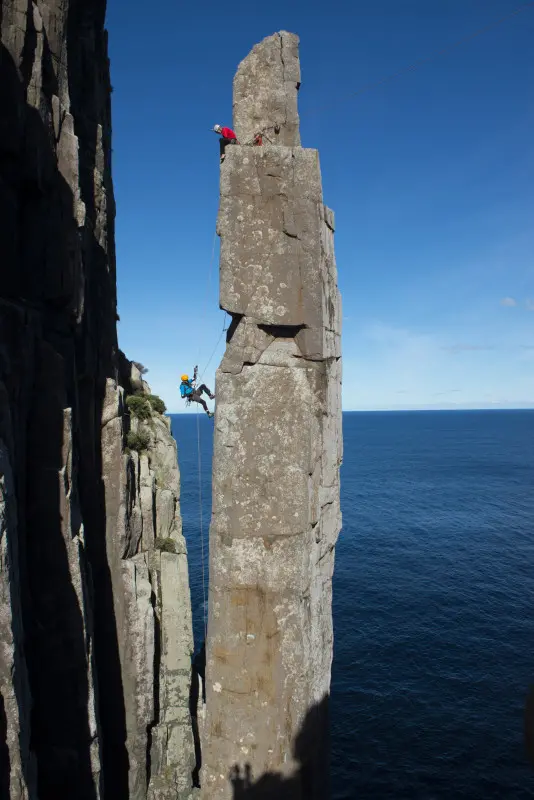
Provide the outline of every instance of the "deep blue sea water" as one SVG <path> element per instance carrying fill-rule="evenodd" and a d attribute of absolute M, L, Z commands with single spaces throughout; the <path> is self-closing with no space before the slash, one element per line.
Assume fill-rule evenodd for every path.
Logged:
<path fill-rule="evenodd" d="M 331 702 L 332 724 L 332 795 L 334 800 L 351 799 L 477 800 L 534 798 L 534 772 L 526 763 L 523 745 L 523 711 L 525 695 L 534 678 L 534 411 L 485 411 L 473 412 L 344 413 L 344 464 L 342 470 L 343 529 L 337 546 L 334 585 L 335 646 Z M 181 415 L 172 417 L 182 477 L 182 512 L 189 551 L 196 642 L 202 638 L 202 593 L 197 465 L 197 417 Z M 205 542 L 210 515 L 211 449 L 212 421 L 200 416 Z"/>

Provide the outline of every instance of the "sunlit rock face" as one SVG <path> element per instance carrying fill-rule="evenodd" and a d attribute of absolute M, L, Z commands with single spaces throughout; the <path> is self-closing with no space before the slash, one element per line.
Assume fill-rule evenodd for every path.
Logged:
<path fill-rule="evenodd" d="M 218 231 L 221 238 L 220 304 L 232 317 L 225 354 L 217 373 L 213 479 L 213 511 L 210 535 L 210 585 L 207 660 L 207 717 L 204 729 L 202 787 L 204 798 L 231 798 L 248 786 L 264 790 L 284 784 L 284 797 L 321 798 L 328 796 L 328 699 L 333 645 L 331 600 L 335 545 L 340 530 L 339 471 L 341 460 L 341 307 L 333 245 L 334 215 L 323 203 L 318 152 L 300 147 L 296 99 L 300 78 L 297 36 L 283 32 L 261 41 L 240 65 L 234 83 L 234 127 L 241 143 L 260 129 L 277 124 L 277 144 L 264 140 L 264 146 L 229 145 L 221 168 Z"/>

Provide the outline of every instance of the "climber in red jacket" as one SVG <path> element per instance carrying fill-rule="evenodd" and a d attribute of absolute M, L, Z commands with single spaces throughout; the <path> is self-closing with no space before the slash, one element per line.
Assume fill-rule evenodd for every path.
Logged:
<path fill-rule="evenodd" d="M 218 124 L 213 127 L 214 132 L 221 136 L 220 143 L 220 152 L 221 164 L 225 157 L 225 149 L 228 144 L 238 144 L 237 137 L 233 130 L 227 127 L 222 127 Z"/>

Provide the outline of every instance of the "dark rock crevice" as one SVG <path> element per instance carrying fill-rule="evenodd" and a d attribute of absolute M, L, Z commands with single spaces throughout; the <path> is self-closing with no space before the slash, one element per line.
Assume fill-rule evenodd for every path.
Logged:
<path fill-rule="evenodd" d="M 276 325 L 258 324 L 258 328 L 274 338 L 295 339 L 299 332 L 307 328 L 307 325 L 303 324 L 295 325 Z"/>

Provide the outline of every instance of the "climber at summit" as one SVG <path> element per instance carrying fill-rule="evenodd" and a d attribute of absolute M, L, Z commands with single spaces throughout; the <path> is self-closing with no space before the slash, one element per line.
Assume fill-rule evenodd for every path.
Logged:
<path fill-rule="evenodd" d="M 216 123 L 213 128 L 214 132 L 221 136 L 220 143 L 220 156 L 221 164 L 225 157 L 225 149 L 228 144 L 238 144 L 238 141 L 236 135 L 233 130 L 227 127 L 222 127 Z"/>
<path fill-rule="evenodd" d="M 203 393 L 207 394 L 210 399 L 214 399 L 214 395 L 205 384 L 202 384 L 198 387 L 194 387 L 197 379 L 198 366 L 194 366 L 194 375 L 191 380 L 187 374 L 181 375 L 180 393 L 182 398 L 188 402 L 195 402 L 201 404 L 208 416 L 209 417 L 213 417 L 214 413 L 210 412 L 205 401 L 201 396 Z"/>

